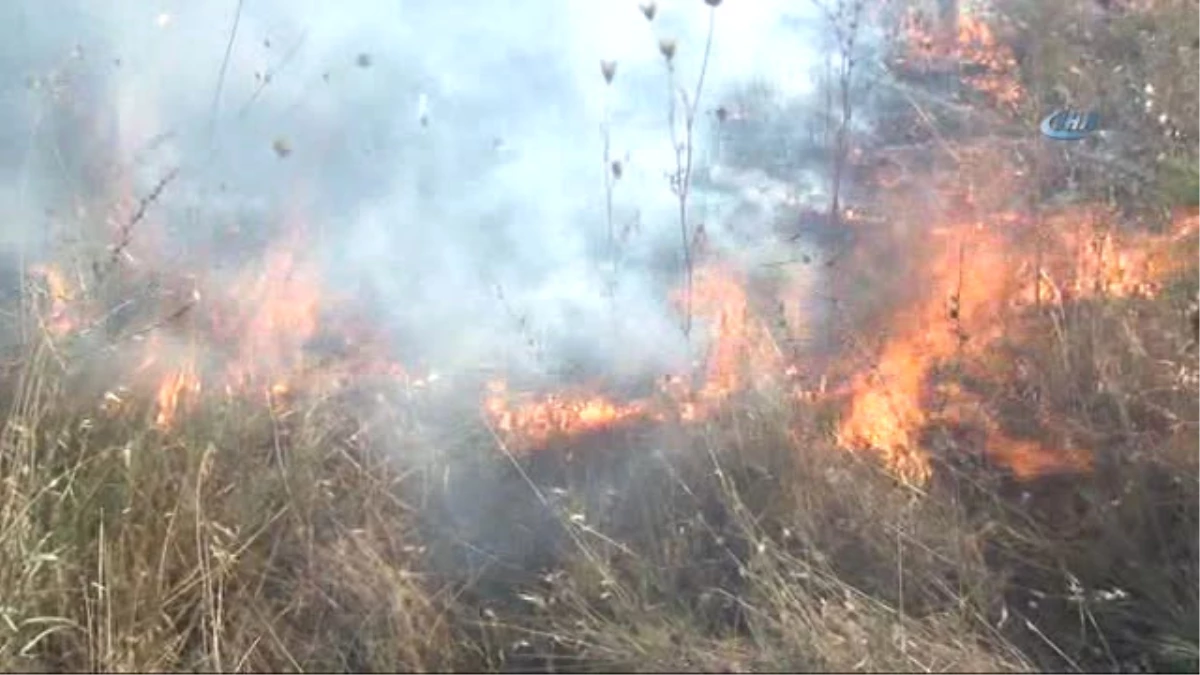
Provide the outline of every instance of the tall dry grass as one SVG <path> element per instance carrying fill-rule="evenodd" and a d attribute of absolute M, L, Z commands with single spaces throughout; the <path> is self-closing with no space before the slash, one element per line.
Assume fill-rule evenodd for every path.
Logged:
<path fill-rule="evenodd" d="M 388 422 L 364 431 L 363 398 L 294 399 L 287 406 L 206 399 L 172 431 L 157 429 L 150 397 L 113 401 L 87 395 L 88 367 L 38 338 L 6 372 L 0 520 L 1 664 L 7 670 L 654 670 L 957 671 L 1189 669 L 1197 662 L 1197 495 L 1195 436 L 1196 376 L 1185 315 L 1196 286 L 1189 278 L 1157 300 L 1110 300 L 1060 309 L 1018 356 L 1033 360 L 1041 399 L 1098 442 L 1095 472 L 1022 484 L 992 467 L 946 463 L 925 491 L 895 482 L 871 458 L 839 450 L 831 439 L 836 403 L 795 404 L 768 393 L 749 394 L 703 427 L 615 433 L 578 446 L 570 463 L 557 454 L 513 458 L 479 425 L 444 436 L 441 452 L 404 422 L 401 401 L 387 401 Z M 496 490 L 495 500 L 463 512 L 472 491 Z"/>
<path fill-rule="evenodd" d="M 1043 413 L 1095 454 L 1093 472 L 1021 482 L 995 467 L 942 451 L 931 484 L 921 489 L 895 482 L 871 456 L 848 453 L 833 440 L 840 402 L 798 403 L 771 392 L 750 392 L 703 425 L 613 432 L 556 452 L 517 458 L 477 419 L 476 402 L 454 391 L 461 413 L 444 429 L 422 409 L 384 389 L 298 397 L 283 403 L 209 396 L 168 431 L 157 427 L 150 393 L 104 394 L 119 363 L 93 347 L 52 338 L 32 302 L 1 310 L 17 319 L 0 377 L 0 669 L 15 671 L 365 671 L 474 670 L 900 671 L 1153 670 L 1194 671 L 1200 666 L 1197 428 L 1196 270 L 1193 265 L 1158 297 L 1061 303 L 1024 318 L 1019 335 L 983 350 L 985 379 L 963 383 L 1015 422 Z M 879 312 L 878 294 L 844 311 L 858 328 Z M 876 287 L 897 286 L 894 268 L 882 263 L 861 273 Z M 1147 21 L 1134 15 L 1111 41 L 1133 41 Z M 1194 160 L 1180 178 L 1194 199 Z"/>
<path fill-rule="evenodd" d="M 70 372 L 51 353 L 50 341 L 38 341 L 5 379 L 6 415 L 0 455 L 4 484 L 0 503 L 0 612 L 0 667 L 9 670 L 185 671 L 443 669 L 452 664 L 451 633 L 429 584 L 418 574 L 409 514 L 395 469 L 349 446 L 344 402 L 311 402 L 283 411 L 212 400 L 170 432 L 156 429 L 150 397 L 105 400 L 79 394 L 84 373 Z"/>

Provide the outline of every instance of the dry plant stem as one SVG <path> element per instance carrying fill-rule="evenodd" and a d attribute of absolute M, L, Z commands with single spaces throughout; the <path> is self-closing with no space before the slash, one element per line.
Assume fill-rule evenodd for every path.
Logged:
<path fill-rule="evenodd" d="M 850 8 L 849 27 L 844 30 L 840 20 L 846 13 L 846 0 L 839 0 L 836 17 L 818 1 L 819 6 L 824 10 L 838 40 L 839 57 L 838 84 L 841 116 L 835 138 L 835 146 L 833 151 L 830 210 L 829 218 L 831 223 L 836 223 L 840 216 L 840 195 L 848 148 L 848 136 L 853 110 L 851 94 L 855 61 L 854 50 L 862 6 L 861 0 L 850 0 Z"/>
<path fill-rule="evenodd" d="M 108 258 L 105 262 L 104 267 L 94 266 L 95 282 L 98 285 L 110 274 L 123 257 L 127 257 L 127 249 L 132 243 L 133 229 L 146 217 L 149 207 L 157 203 L 166 189 L 179 176 L 179 168 L 175 167 L 167 171 L 146 196 L 140 199 L 134 212 L 128 220 L 120 226 L 118 240 L 111 246 Z"/>
<path fill-rule="evenodd" d="M 537 362 L 541 362 L 542 352 L 541 344 L 529 324 L 528 316 L 517 311 L 509 301 L 501 284 L 497 282 L 495 288 L 498 300 L 511 320 L 515 323 L 531 354 Z"/>
<path fill-rule="evenodd" d="M 487 419 L 483 421 L 495 445 L 514 468 L 522 480 L 543 508 L 555 514 L 556 510 L 550 501 L 530 476 L 521 463 L 495 428 Z M 577 529 L 569 519 L 562 519 L 561 522 L 566 532 L 579 551 L 592 565 L 595 571 L 605 579 L 612 581 L 612 577 L 606 566 L 593 549 L 588 546 L 579 535 Z M 614 594 L 624 599 L 624 591 L 620 585 L 613 583 L 612 588 Z"/>
<path fill-rule="evenodd" d="M 682 188 L 682 159 L 676 124 L 675 68 L 672 61 L 668 61 L 668 117 L 671 143 L 675 156 L 676 164 L 675 173 L 672 177 L 672 187 L 676 192 L 679 202 L 679 209 L 678 213 L 685 278 L 685 287 L 684 330 L 685 336 L 690 335 L 692 294 L 691 282 L 692 276 L 692 266 L 686 215 L 687 193 Z"/>
<path fill-rule="evenodd" d="M 616 325 L 616 295 L 617 271 L 619 254 L 614 222 L 614 194 L 616 178 L 611 157 L 611 83 L 606 83 L 603 124 L 602 128 L 603 146 L 603 168 L 605 179 L 605 210 L 607 243 L 606 268 L 604 272 L 605 293 L 610 303 L 610 313 L 614 323 L 614 332 Z"/>
<path fill-rule="evenodd" d="M 608 248 L 608 263 L 615 267 L 616 257 L 616 248 L 613 211 L 613 196 L 615 180 L 612 169 L 611 158 L 611 88 L 609 84 L 605 91 L 604 115 L 602 128 L 603 148 L 603 168 L 605 180 L 607 244 Z"/>
<path fill-rule="evenodd" d="M 237 119 L 243 119 L 268 85 L 272 82 L 276 75 L 289 64 L 305 43 L 308 33 L 305 31 L 274 68 L 269 69 L 263 73 L 262 77 L 254 91 L 242 105 L 237 115 Z"/>
<path fill-rule="evenodd" d="M 214 93 L 210 114 L 208 133 L 209 144 L 211 149 L 215 135 L 216 121 L 219 110 L 221 96 L 230 60 L 240 21 L 245 0 L 238 0 L 230 32 L 218 76 L 217 84 Z"/>
<path fill-rule="evenodd" d="M 690 194 L 690 184 L 694 158 L 694 131 L 696 115 L 710 57 L 715 25 L 715 7 L 710 6 L 708 30 L 700 69 L 694 93 L 690 98 L 681 88 L 679 95 L 684 105 L 684 143 L 679 143 L 676 123 L 675 72 L 673 61 L 668 59 L 668 80 L 670 96 L 669 116 L 671 139 L 676 159 L 676 171 L 673 182 L 678 200 L 678 210 L 685 277 L 684 334 L 691 337 L 694 275 L 694 263 L 690 228 L 687 221 L 687 211 Z"/>

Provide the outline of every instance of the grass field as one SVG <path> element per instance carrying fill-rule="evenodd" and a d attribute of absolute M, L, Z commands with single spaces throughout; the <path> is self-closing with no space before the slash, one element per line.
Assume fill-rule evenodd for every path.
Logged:
<path fill-rule="evenodd" d="M 114 373 L 127 365 L 48 331 L 30 316 L 30 338 L 6 365 L 0 546 L 3 595 L 0 654 L 6 670 L 388 670 L 501 669 L 869 670 L 1190 669 L 1197 663 L 1197 471 L 1195 442 L 1194 269 L 1185 269 L 1155 297 L 1098 297 L 1026 315 L 1020 336 L 958 364 L 994 379 L 966 382 L 984 393 L 1003 419 L 1021 420 L 1039 411 L 1088 446 L 1090 469 L 1017 478 L 1011 468 L 981 460 L 969 424 L 931 420 L 922 431 L 933 476 L 927 483 L 898 481 L 877 454 L 846 452 L 836 433 L 847 403 L 837 396 L 803 398 L 767 386 L 741 390 L 698 422 L 651 420 L 549 439 L 541 452 L 519 452 L 463 392 L 408 391 L 389 378 L 336 386 L 328 373 L 294 392 L 275 388 L 264 397 L 173 389 L 189 403 L 164 425 L 164 397 L 150 389 L 113 390 Z M 996 356 L 1028 364 L 1026 375 L 997 376 Z"/>
<path fill-rule="evenodd" d="M 1145 195 L 1020 139 L 970 134 L 933 115 L 975 114 L 976 99 L 928 109 L 909 93 L 922 132 L 902 143 L 857 146 L 847 169 L 863 180 L 844 194 L 845 255 L 793 264 L 823 268 L 819 290 L 837 299 L 814 326 L 791 314 L 792 271 L 739 270 L 728 250 L 699 255 L 690 306 L 706 346 L 693 373 L 647 373 L 646 394 L 625 396 L 559 381 L 525 389 L 489 375 L 420 372 L 394 358 L 394 347 L 346 301 L 331 298 L 295 240 L 282 236 L 239 276 L 203 286 L 201 269 L 122 265 L 126 248 L 151 261 L 149 196 L 117 240 L 53 251 L 39 267 L 20 263 L 0 318 L 0 669 L 7 671 L 585 671 L 812 672 L 1195 671 L 1200 667 L 1200 504 L 1196 148 L 1167 138 Z M 1110 72 L 1102 53 L 1157 25 L 1164 54 L 1191 39 L 1168 10 L 1194 17 L 1195 7 L 1163 2 L 1164 9 L 1112 22 L 1086 72 Z M 1015 97 L 1005 61 L 986 54 L 974 72 L 973 95 Z M 1169 72 L 1182 89 L 1155 105 L 1189 109 L 1196 84 Z M 1074 58 L 1069 49 L 1025 44 L 1043 63 Z M 1030 99 L 1056 90 L 1025 72 L 1020 84 Z M 1038 27 L 1075 18 L 1016 2 L 1012 13 L 1046 11 Z M 820 349 L 789 351 L 789 338 L 818 334 Z M 89 220 L 79 225 L 81 241 L 104 229 Z"/>

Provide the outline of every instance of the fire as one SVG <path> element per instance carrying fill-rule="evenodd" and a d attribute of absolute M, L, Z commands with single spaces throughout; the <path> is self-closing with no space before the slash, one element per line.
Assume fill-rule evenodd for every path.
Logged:
<path fill-rule="evenodd" d="M 484 412 L 491 423 L 515 448 L 528 449 L 542 447 L 555 440 L 617 427 L 637 421 L 662 421 L 673 419 L 689 423 L 705 420 L 733 395 L 788 374 L 781 353 L 763 323 L 752 310 L 743 283 L 731 269 L 716 263 L 697 269 L 694 279 L 692 304 L 699 328 L 708 328 L 709 345 L 703 363 L 701 382 L 696 386 L 688 386 L 693 378 L 678 374 L 665 376 L 658 383 L 659 395 L 621 404 L 600 396 L 584 394 L 553 394 L 539 399 L 511 395 L 504 381 L 491 382 L 484 403 Z M 687 306 L 681 291 L 671 298 L 678 307 Z"/>
<path fill-rule="evenodd" d="M 905 68 L 930 69 L 949 69 L 961 73 L 962 82 L 1001 105 L 1013 110 L 1024 99 L 1024 93 L 1019 81 L 1017 60 L 1011 48 L 998 40 L 991 26 L 983 18 L 964 13 L 958 13 L 956 30 L 949 31 L 952 37 L 942 39 L 915 10 L 910 10 L 901 22 L 903 54 L 899 63 Z"/>
<path fill-rule="evenodd" d="M 915 250 L 910 254 L 923 261 L 918 294 L 891 319 L 889 334 L 874 365 L 851 378 L 849 405 L 836 435 L 842 446 L 873 451 L 901 478 L 918 484 L 928 479 L 933 468 L 919 436 L 931 423 L 977 421 L 986 433 L 986 453 L 1021 476 L 1088 467 L 1087 453 L 1009 437 L 968 392 L 930 380 L 936 365 L 953 357 L 974 355 L 1012 328 L 1011 319 L 1038 301 L 1055 302 L 1097 294 L 1151 293 L 1170 266 L 1162 255 L 1169 240 L 1145 236 L 1125 237 L 1101 230 L 1098 224 L 1111 220 L 1105 214 L 1082 209 L 1049 215 L 1042 224 L 1046 264 L 1039 277 L 1032 268 L 1034 223 L 1015 214 L 998 214 L 985 223 L 960 223 L 936 229 L 927 251 Z M 729 268 L 712 263 L 697 271 L 692 293 L 698 328 L 706 329 L 709 340 L 697 384 L 683 374 L 665 377 L 661 385 L 663 396 L 624 403 L 589 394 L 557 394 L 538 399 L 511 395 L 502 381 L 493 384 L 484 403 L 485 414 L 502 434 L 522 448 L 541 447 L 554 440 L 611 428 L 636 420 L 698 422 L 707 419 L 736 393 L 787 381 L 798 369 L 782 353 L 765 324 L 753 310 L 745 283 Z M 936 394 L 947 400 L 940 410 L 933 410 L 929 399 Z"/>
<path fill-rule="evenodd" d="M 996 214 L 985 222 L 953 224 L 936 229 L 908 254 L 922 263 L 914 296 L 891 317 L 874 365 L 850 377 L 848 406 L 836 434 L 841 446 L 875 452 L 900 477 L 917 483 L 927 480 L 933 469 L 920 435 L 934 423 L 973 423 L 985 432 L 985 453 L 1023 478 L 1051 471 L 1087 469 L 1088 453 L 1010 436 L 973 395 L 939 381 L 933 373 L 939 364 L 958 357 L 976 356 L 1013 327 L 1007 319 L 1039 303 L 1057 304 L 1098 295 L 1121 296 L 1156 294 L 1164 277 L 1180 268 L 1177 242 L 1200 229 L 1196 213 L 1181 218 L 1169 235 L 1128 234 L 1105 226 L 1116 218 L 1095 209 L 1068 209 L 1045 216 L 1040 225 L 1016 214 Z M 149 334 L 135 377 L 153 382 L 155 426 L 171 430 L 206 390 L 269 401 L 273 407 L 332 382 L 337 387 L 365 376 L 384 375 L 420 388 L 427 380 L 410 377 L 378 347 L 378 340 L 348 324 L 339 326 L 351 355 L 320 364 L 308 354 L 308 344 L 322 332 L 321 309 L 328 301 L 317 266 L 303 254 L 305 241 L 298 230 L 268 249 L 260 263 L 245 269 L 229 283 L 195 281 L 195 309 L 175 341 L 190 347 L 172 349 L 166 326 Z M 699 423 L 709 419 L 740 393 L 774 386 L 805 400 L 791 382 L 800 365 L 784 356 L 766 322 L 757 314 L 747 282 L 734 267 L 712 260 L 695 271 L 692 302 L 697 330 L 694 343 L 704 349 L 694 372 L 662 376 L 657 394 L 627 402 L 579 390 L 540 396 L 512 392 L 502 379 L 490 384 L 483 400 L 484 415 L 513 448 L 525 450 L 548 446 L 556 441 L 642 422 Z M 56 332 L 70 331 L 82 311 L 81 300 L 58 267 L 38 267 L 50 297 L 48 325 Z M 1043 252 L 1040 272 L 1032 267 L 1038 237 Z M 671 299 L 677 307 L 687 306 L 678 292 Z M 940 395 L 944 402 L 940 408 L 929 403 Z"/>
<path fill-rule="evenodd" d="M 919 451 L 915 435 L 927 420 L 920 401 L 927 360 L 924 356 L 928 344 L 912 334 L 890 344 L 881 357 L 876 371 L 858 376 L 853 383 L 854 394 L 849 412 L 841 424 L 838 433 L 838 441 L 847 447 L 872 449 L 880 453 L 886 465 L 903 478 L 919 483 L 924 482 L 931 473 L 928 457 Z"/>
<path fill-rule="evenodd" d="M 1061 214 L 1050 219 L 1047 225 L 1057 236 L 1062 254 L 1056 260 L 1074 261 L 1074 269 L 1057 271 L 1068 278 L 1065 283 L 1055 284 L 1051 278 L 1043 278 L 1042 290 L 1056 301 L 1102 294 L 1114 297 L 1151 296 L 1158 292 L 1163 280 L 1182 269 L 1187 261 L 1176 244 L 1200 230 L 1200 221 L 1195 214 L 1178 214 L 1167 233 L 1160 235 L 1143 233 L 1125 234 L 1100 226 L 1115 219 L 1098 210 L 1086 210 L 1073 213 Z"/>
<path fill-rule="evenodd" d="M 296 243 L 284 243 L 268 252 L 262 273 L 247 272 L 231 286 L 229 316 L 214 316 L 218 332 L 237 343 L 235 354 L 226 372 L 227 384 L 235 390 L 254 386 L 287 388 L 282 379 L 302 364 L 304 346 L 317 332 L 321 294 L 316 270 L 298 260 Z"/>
<path fill-rule="evenodd" d="M 192 364 L 187 364 L 179 370 L 165 377 L 159 385 L 156 394 L 157 413 L 155 419 L 156 426 L 163 429 L 169 428 L 174 424 L 181 404 L 188 395 L 199 395 L 201 388 L 201 382 Z"/>
<path fill-rule="evenodd" d="M 959 20 L 958 39 L 961 60 L 975 66 L 980 72 L 968 74 L 965 79 L 969 85 L 1003 105 L 1014 107 L 1022 100 L 1023 92 L 1016 75 L 1017 61 L 1010 48 L 998 42 L 989 25 L 977 17 L 961 15 Z"/>
<path fill-rule="evenodd" d="M 55 265 L 48 264 L 32 267 L 32 273 L 42 278 L 46 286 L 49 303 L 44 319 L 46 328 L 54 337 L 61 337 L 78 328 L 75 302 L 77 297 L 73 287 L 68 281 L 65 274 Z"/>
<path fill-rule="evenodd" d="M 647 401 L 618 404 L 603 397 L 591 395 L 551 395 L 539 400 L 519 400 L 515 405 L 511 402 L 506 383 L 495 381 L 489 384 L 484 410 L 496 429 L 517 444 L 518 449 L 542 446 L 555 439 L 569 437 L 610 428 L 639 419 L 647 419 L 652 415 Z"/>
<path fill-rule="evenodd" d="M 1155 293 L 1164 277 L 1179 267 L 1172 255 L 1174 241 L 1198 229 L 1195 215 L 1178 220 L 1171 236 L 1120 236 L 1097 225 L 1113 220 L 1100 212 L 1080 208 L 1052 215 L 1043 224 L 1046 265 L 1039 275 L 1029 264 L 1035 257 L 1031 236 L 1034 224 L 1011 215 L 997 216 L 992 222 L 943 228 L 939 243 L 932 247 L 921 281 L 929 290 L 893 318 L 894 330 L 879 355 L 876 365 L 854 377 L 849 411 L 839 427 L 838 438 L 845 446 L 877 450 L 900 477 L 919 483 L 927 479 L 931 471 L 928 455 L 923 451 L 917 435 L 933 420 L 956 422 L 968 417 L 981 418 L 987 434 L 986 453 L 1026 478 L 1053 470 L 1086 469 L 1089 459 L 1084 452 L 1010 438 L 982 409 L 982 404 L 960 389 L 929 381 L 930 374 L 937 364 L 957 356 L 978 355 L 1006 331 L 1005 317 L 1040 300 L 1047 303 L 1105 295 L 1120 296 Z M 930 413 L 925 401 L 935 392 L 947 400 L 943 413 Z"/>
<path fill-rule="evenodd" d="M 224 392 L 228 396 L 270 401 L 273 406 L 293 400 L 298 394 L 341 388 L 363 378 L 384 377 L 407 382 L 414 389 L 425 385 L 424 379 L 410 379 L 406 371 L 388 358 L 376 334 L 344 325 L 346 352 L 338 358 L 323 360 L 309 355 L 309 344 L 322 330 L 319 314 L 325 297 L 316 265 L 303 255 L 303 238 L 298 230 L 269 248 L 260 262 L 243 268 L 232 281 L 202 280 L 187 274 L 165 275 L 163 286 L 192 286 L 188 301 L 169 293 L 159 312 L 142 318 L 151 327 L 137 332 L 127 345 L 140 350 L 128 382 L 120 382 L 105 395 L 102 405 L 111 414 L 124 408 L 123 399 L 112 391 L 145 387 L 154 401 L 153 423 L 164 431 L 175 427 L 199 399 L 202 391 Z M 49 332 L 56 338 L 79 328 L 79 317 L 87 315 L 89 299 L 76 292 L 58 266 L 44 265 L 33 270 L 43 281 L 49 301 L 42 315 Z M 143 252 L 137 273 L 128 275 L 136 282 L 154 268 L 155 256 L 149 251 Z"/>
<path fill-rule="evenodd" d="M 269 250 L 262 265 L 244 270 L 234 282 L 195 293 L 200 320 L 189 322 L 191 348 L 173 354 L 167 351 L 164 341 L 154 336 L 146 342 L 146 354 L 138 371 L 163 372 L 156 387 L 156 425 L 164 429 L 172 427 L 178 419 L 184 401 L 200 393 L 204 376 L 216 379 L 214 388 L 231 396 L 266 395 L 273 401 L 286 396 L 290 391 L 289 379 L 298 374 L 304 362 L 304 345 L 317 332 L 320 291 L 315 270 L 299 261 L 295 241 L 286 240 Z M 211 346 L 205 362 L 218 364 L 202 369 L 196 344 Z"/>
<path fill-rule="evenodd" d="M 1152 294 L 1180 262 L 1172 258 L 1174 237 L 1197 230 L 1196 215 L 1186 217 L 1171 236 L 1130 235 L 1101 226 L 1115 219 L 1099 210 L 1071 209 L 1047 216 L 1035 229 L 1029 218 L 1000 213 L 980 222 L 958 222 L 936 229 L 908 254 L 921 263 L 913 293 L 890 318 L 872 365 L 849 376 L 847 408 L 835 435 L 840 446 L 877 453 L 898 476 L 917 483 L 928 479 L 933 468 L 921 435 L 934 423 L 975 423 L 985 434 L 985 452 L 1020 476 L 1087 467 L 1087 453 L 1013 437 L 973 394 L 939 380 L 936 369 L 950 360 L 977 357 L 1013 328 L 1009 319 L 1039 304 L 1059 304 L 1086 297 Z M 322 364 L 310 354 L 310 344 L 329 327 L 321 324 L 322 309 L 333 305 L 322 284 L 319 267 L 307 256 L 302 227 L 293 227 L 261 259 L 230 280 L 196 279 L 188 319 L 155 329 L 142 344 L 145 351 L 133 376 L 154 395 L 153 422 L 163 430 L 174 428 L 203 391 L 283 405 L 299 394 L 375 374 L 401 379 L 418 388 L 432 380 L 413 378 L 367 340 L 346 339 L 354 354 Z M 566 439 L 642 422 L 703 423 L 744 392 L 775 387 L 800 400 L 808 397 L 790 382 L 802 365 L 787 357 L 753 304 L 757 297 L 737 269 L 712 259 L 696 270 L 688 303 L 677 292 L 670 299 L 676 307 L 693 307 L 697 330 L 693 343 L 703 349 L 691 372 L 664 374 L 655 395 L 627 401 L 579 390 L 539 396 L 511 391 L 504 379 L 489 384 L 482 403 L 484 416 L 514 448 L 535 449 Z M 1008 108 L 1023 102 L 1014 53 L 997 38 L 992 25 L 977 16 L 961 14 L 940 38 L 911 15 L 906 22 L 905 65 L 936 68 L 951 64 L 969 86 Z M 35 270 L 44 280 L 49 300 L 46 325 L 54 336 L 78 329 L 80 316 L 87 316 L 81 295 L 60 268 L 48 264 Z M 135 256 L 123 242 L 121 262 L 142 271 L 153 268 L 165 231 L 140 222 Z M 114 237 L 120 242 L 137 206 L 127 175 L 118 187 L 124 198 Z M 848 212 L 843 223 L 850 228 L 864 225 Z M 122 123 L 132 127 L 137 119 L 131 111 Z"/>
<path fill-rule="evenodd" d="M 708 355 L 705 381 L 699 390 L 697 398 L 703 403 L 711 405 L 718 404 L 733 394 L 784 372 L 782 355 L 765 325 L 751 308 L 744 286 L 730 270 L 713 265 L 699 270 L 694 279 L 693 304 L 697 315 L 711 326 L 712 340 Z"/>

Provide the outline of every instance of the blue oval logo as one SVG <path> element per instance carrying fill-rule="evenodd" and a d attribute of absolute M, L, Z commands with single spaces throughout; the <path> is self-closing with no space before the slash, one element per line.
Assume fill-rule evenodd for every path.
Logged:
<path fill-rule="evenodd" d="M 1053 112 L 1041 121 L 1040 127 L 1041 133 L 1048 138 L 1067 141 L 1080 140 L 1098 129 L 1099 122 L 1098 115 L 1092 111 L 1086 113 L 1064 109 Z"/>

